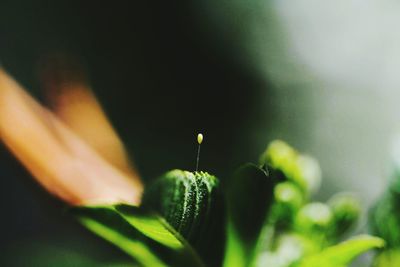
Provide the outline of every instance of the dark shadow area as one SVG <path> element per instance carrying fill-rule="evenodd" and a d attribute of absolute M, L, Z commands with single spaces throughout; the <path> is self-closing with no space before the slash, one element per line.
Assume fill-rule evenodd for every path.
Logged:
<path fill-rule="evenodd" d="M 192 170 L 195 166 L 197 131 L 205 135 L 199 167 L 226 180 L 236 165 L 245 161 L 255 160 L 260 151 L 252 151 L 251 133 L 255 126 L 252 120 L 264 96 L 266 85 L 236 58 L 237 49 L 232 49 L 228 40 L 216 39 L 212 28 L 208 29 L 207 17 L 200 17 L 191 1 L 123 1 L 119 2 L 69 1 L 1 1 L 0 6 L 0 62 L 14 77 L 39 99 L 43 99 L 37 76 L 38 62 L 47 54 L 57 52 L 68 53 L 80 58 L 87 68 L 93 88 L 133 157 L 135 164 L 146 181 L 170 169 L 177 168 Z M 125 257 L 80 227 L 65 212 L 64 205 L 56 201 L 37 185 L 19 163 L 1 145 L 0 150 L 0 188 L 2 215 L 1 225 L 2 232 L 1 245 L 9 252 L 7 257 L 17 257 L 20 243 L 44 244 L 48 243 L 57 244 L 62 248 L 69 247 L 78 252 L 88 255 L 102 255 L 105 261 L 111 257 Z M 256 121 L 260 121 L 259 113 Z"/>

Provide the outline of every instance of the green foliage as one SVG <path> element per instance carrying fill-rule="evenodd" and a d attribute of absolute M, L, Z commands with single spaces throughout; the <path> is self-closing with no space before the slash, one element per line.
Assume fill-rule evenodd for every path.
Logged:
<path fill-rule="evenodd" d="M 400 212 L 400 179 L 399 166 L 396 164 L 394 174 L 391 178 L 391 181 L 386 191 L 371 210 L 370 215 L 370 224 L 372 233 L 384 239 L 387 244 L 387 248 L 377 255 L 374 261 L 374 267 L 389 267 L 400 266 Z"/>
<path fill-rule="evenodd" d="M 294 224 L 294 228 L 297 232 L 302 233 L 305 235 L 309 235 L 313 238 L 321 239 L 321 242 L 323 242 L 323 237 L 328 238 L 328 235 L 332 228 L 333 220 L 333 215 L 331 210 L 327 204 L 315 202 L 307 204 L 300 209 L 295 218 Z"/>
<path fill-rule="evenodd" d="M 380 238 L 368 236 L 360 236 L 336 245 L 327 248 L 318 253 L 306 257 L 302 260 L 300 262 L 296 267 L 344 267 L 348 266 L 355 257 L 364 252 L 370 249 L 375 248 L 382 248 L 384 245 L 384 240 Z"/>
<path fill-rule="evenodd" d="M 267 214 L 273 202 L 273 190 L 275 182 L 271 176 L 264 170 L 251 163 L 248 163 L 238 169 L 232 178 L 230 186 L 228 190 L 228 205 L 233 225 L 243 241 L 248 244 L 254 243 L 259 235 Z"/>
<path fill-rule="evenodd" d="M 172 170 L 157 179 L 154 183 L 147 187 L 143 199 L 143 207 L 157 211 L 175 229 L 194 247 L 208 266 L 220 266 L 223 259 L 225 240 L 225 214 L 224 199 L 221 191 L 219 182 L 216 177 L 204 172 L 200 172 L 192 173 L 187 171 L 177 170 Z"/>
<path fill-rule="evenodd" d="M 226 263 L 235 262 L 238 264 L 237 260 L 231 260 L 230 257 L 237 258 L 237 255 L 242 255 L 242 265 L 236 266 L 247 266 L 253 260 L 255 246 L 270 208 L 273 202 L 273 194 L 274 186 L 277 181 L 265 170 L 253 164 L 249 163 L 239 168 L 235 173 L 228 188 L 227 196 L 229 212 L 230 225 L 228 239 L 228 248 L 226 254 L 226 261 L 225 266 L 230 266 Z"/>
<path fill-rule="evenodd" d="M 400 262 L 400 249 L 386 249 L 376 256 L 375 258 L 372 266 L 375 267 L 398 267 Z"/>
<path fill-rule="evenodd" d="M 192 173 L 187 171 L 177 170 L 172 170 L 157 179 L 154 183 L 147 187 L 143 197 L 143 206 L 157 211 L 184 237 L 190 240 L 198 238 L 202 230 L 199 228 L 205 226 L 203 222 L 207 219 L 208 213 L 212 209 L 211 204 L 214 200 L 215 194 L 219 186 L 218 181 L 215 177 L 206 173 Z"/>
<path fill-rule="evenodd" d="M 318 163 L 310 157 L 301 154 L 282 141 L 273 141 L 261 157 L 259 165 L 248 163 L 240 167 L 228 180 L 224 195 L 221 185 L 216 177 L 204 172 L 191 172 L 179 170 L 173 170 L 163 175 L 146 187 L 141 208 L 122 204 L 110 206 L 84 207 L 76 207 L 71 210 L 82 224 L 92 231 L 115 245 L 130 255 L 142 266 L 167 266 L 256 267 L 260 266 L 287 267 L 346 267 L 358 255 L 370 249 L 383 247 L 383 239 L 369 236 L 362 236 L 337 244 L 338 240 L 354 225 L 360 215 L 360 205 L 351 194 L 342 194 L 334 196 L 328 203 L 310 202 L 311 195 L 318 187 L 321 175 Z M 392 212 L 392 207 L 389 211 L 380 210 L 373 214 L 379 220 L 386 217 L 386 212 Z M 388 257 L 381 254 L 380 258 L 376 262 L 387 262 Z M 378 227 L 376 231 L 383 235 L 390 234 Z M 379 263 L 377 267 L 385 266 Z"/>
<path fill-rule="evenodd" d="M 282 217 L 285 219 L 291 219 L 290 217 L 297 212 L 304 203 L 304 197 L 302 193 L 297 186 L 290 182 L 283 182 L 276 185 L 274 189 L 274 197 L 275 201 L 279 207 L 278 209 L 283 212 L 281 214 L 276 216 Z"/>
<path fill-rule="evenodd" d="M 282 141 L 277 140 L 271 143 L 260 158 L 261 165 L 266 166 L 271 174 L 275 175 L 275 180 L 277 184 L 274 189 L 274 199 L 271 211 L 268 215 L 264 227 L 266 234 L 260 236 L 254 258 L 251 266 L 266 266 L 283 267 L 296 266 L 305 259 L 321 253 L 327 249 L 339 239 L 358 219 L 360 212 L 358 201 L 350 194 L 334 196 L 328 204 L 308 201 L 312 193 L 318 188 L 321 174 L 318 164 L 315 160 L 308 156 L 303 155 Z M 358 254 L 365 251 L 358 250 Z"/>
<path fill-rule="evenodd" d="M 70 210 L 76 216 L 80 222 L 90 230 L 118 247 L 129 255 L 140 264 L 147 267 L 178 266 L 204 266 L 194 250 L 166 221 L 158 216 L 133 206 L 121 205 L 116 205 L 112 206 L 95 206 L 75 207 Z"/>
<path fill-rule="evenodd" d="M 361 212 L 361 208 L 360 204 L 352 194 L 346 193 L 339 193 L 332 197 L 328 202 L 333 214 L 333 218 L 335 227 L 334 232 L 331 234 L 334 236 L 340 236 L 346 233 L 358 220 L 360 216 Z"/>
<path fill-rule="evenodd" d="M 400 213 L 399 215 L 400 205 L 399 198 L 396 193 L 389 191 L 384 194 L 384 195 L 377 203 L 375 207 L 371 210 L 370 222 L 373 233 L 385 239 L 389 248 L 400 248 Z"/>
<path fill-rule="evenodd" d="M 284 142 L 280 140 L 274 140 L 260 157 L 260 164 L 263 165 L 268 166 L 272 169 L 283 173 L 284 177 L 297 185 L 307 194 L 309 194 L 317 190 L 319 186 L 321 178 L 321 170 L 316 160 L 308 156 L 301 154 Z"/>

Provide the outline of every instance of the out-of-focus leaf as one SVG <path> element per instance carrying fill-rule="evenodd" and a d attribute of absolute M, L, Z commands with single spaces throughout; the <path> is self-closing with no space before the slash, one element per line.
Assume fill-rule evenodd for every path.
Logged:
<path fill-rule="evenodd" d="M 363 236 L 358 236 L 353 239 L 346 241 L 334 246 L 329 247 L 323 250 L 319 253 L 309 256 L 303 259 L 296 267 L 345 267 L 349 265 L 353 259 L 368 250 L 375 248 L 382 248 L 384 245 L 384 240 L 380 238 L 365 235 Z"/>
<path fill-rule="evenodd" d="M 274 140 L 269 145 L 260 158 L 260 164 L 269 166 L 274 170 L 281 173 L 285 179 L 288 179 L 299 186 L 307 196 L 311 193 L 315 192 L 318 189 L 321 182 L 321 170 L 317 161 L 313 158 L 309 156 L 301 154 L 285 142 L 280 140 Z"/>
<path fill-rule="evenodd" d="M 377 203 L 371 211 L 370 218 L 370 224 L 372 229 L 372 233 L 382 238 L 386 241 L 388 248 L 400 247 L 400 216 L 398 212 L 400 208 L 400 197 L 398 193 L 394 192 L 389 189 Z"/>
<path fill-rule="evenodd" d="M 141 264 L 145 266 L 152 266 L 163 267 L 167 266 L 155 253 L 151 251 L 150 247 L 141 240 L 139 232 L 134 228 L 111 206 L 106 206 L 102 207 L 98 206 L 96 207 L 76 207 L 71 210 L 75 216 L 77 216 L 81 223 L 90 230 L 118 247 L 132 257 Z"/>
<path fill-rule="evenodd" d="M 238 235 L 238 234 L 233 226 L 231 221 L 229 221 L 227 227 L 227 232 L 228 240 L 226 248 L 223 266 L 225 267 L 229 267 L 233 266 L 238 267 L 244 267 L 248 266 L 246 262 L 248 262 L 246 260 L 245 249 Z"/>
<path fill-rule="evenodd" d="M 305 256 L 310 254 L 315 253 L 320 250 L 318 245 L 316 243 L 302 235 L 298 234 L 292 232 L 283 234 L 276 239 L 276 245 L 269 250 L 265 250 L 257 255 L 256 264 L 255 266 L 263 267 L 264 266 L 283 267 L 287 267 L 294 263 L 298 261 Z"/>
<path fill-rule="evenodd" d="M 111 257 L 107 253 L 108 246 L 101 248 L 95 245 L 93 248 L 85 246 L 85 244 L 77 244 L 76 241 L 81 242 L 87 239 L 71 240 L 64 240 L 62 244 L 58 243 L 51 239 L 43 238 L 39 243 L 37 239 L 29 239 L 13 242 L 13 244 L 9 244 L 2 249 L 0 260 L 0 266 L 9 267 L 87 267 L 91 266 L 100 267 L 141 267 L 137 262 L 125 260 L 127 257 L 116 256 L 115 253 L 111 253 Z"/>
<path fill-rule="evenodd" d="M 118 247 L 132 257 L 143 266 L 155 267 L 176 266 L 195 266 L 199 267 L 204 265 L 187 242 L 168 225 L 165 220 L 156 215 L 134 206 L 122 205 L 116 205 L 114 206 L 83 206 L 71 208 L 71 212 L 77 217 L 80 222 L 90 230 Z"/>
<path fill-rule="evenodd" d="M 382 253 L 378 254 L 375 258 L 372 266 L 375 267 L 396 267 L 400 266 L 400 250 L 398 249 L 387 249 L 389 250 L 384 250 Z"/>
<path fill-rule="evenodd" d="M 276 181 L 267 171 L 251 163 L 247 163 L 238 169 L 235 173 L 230 182 L 227 193 L 230 222 L 232 230 L 228 237 L 228 243 L 226 255 L 226 262 L 230 262 L 229 257 L 236 257 L 240 246 L 245 260 L 250 263 L 253 256 L 253 251 L 262 228 L 273 201 L 273 192 Z M 234 247 L 235 251 L 232 250 Z"/>

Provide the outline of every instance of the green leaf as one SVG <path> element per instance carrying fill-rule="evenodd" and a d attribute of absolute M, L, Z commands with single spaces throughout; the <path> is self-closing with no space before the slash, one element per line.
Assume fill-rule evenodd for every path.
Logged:
<path fill-rule="evenodd" d="M 396 267 L 400 266 L 400 250 L 398 249 L 385 249 L 384 251 L 379 254 L 374 258 L 373 267 Z"/>
<path fill-rule="evenodd" d="M 345 267 L 349 265 L 353 259 L 368 250 L 375 248 L 382 248 L 384 245 L 384 241 L 383 239 L 366 235 L 362 235 L 341 243 L 337 245 L 329 247 L 316 254 L 311 255 L 307 257 L 298 264 L 297 267 Z"/>
<path fill-rule="evenodd" d="M 85 227 L 118 247 L 129 255 L 142 265 L 151 267 L 182 266 L 194 266 L 199 267 L 204 265 L 189 244 L 163 219 L 156 215 L 140 208 L 123 204 L 111 206 L 81 206 L 72 208 L 71 211 Z"/>
<path fill-rule="evenodd" d="M 228 240 L 225 254 L 223 266 L 226 267 L 236 266 L 237 267 L 243 267 L 248 266 L 246 259 L 245 251 L 246 251 L 236 231 L 231 222 L 229 219 L 227 227 Z"/>
<path fill-rule="evenodd" d="M 184 246 L 184 241 L 174 229 L 167 224 L 165 220 L 160 217 L 156 216 L 148 216 L 148 214 L 142 210 L 138 208 L 131 206 L 122 204 L 115 206 L 117 211 L 121 213 L 126 220 L 134 227 L 146 236 L 162 244 L 167 247 L 174 249 L 182 249 Z"/>
<path fill-rule="evenodd" d="M 311 255 L 312 254 L 320 251 L 320 245 L 311 240 L 307 237 L 297 233 L 293 232 L 286 232 L 288 233 L 283 233 L 276 237 L 273 245 L 265 249 L 259 253 L 255 263 L 255 266 L 287 267 L 293 264 L 298 262 L 307 255 Z"/>
<path fill-rule="evenodd" d="M 263 225 L 267 214 L 273 202 L 273 193 L 275 182 L 273 178 L 269 175 L 267 171 L 251 163 L 247 163 L 238 169 L 232 178 L 228 193 L 228 205 L 233 224 L 236 230 L 244 242 L 250 244 L 256 241 Z"/>
<path fill-rule="evenodd" d="M 379 200 L 373 208 L 370 213 L 370 220 L 369 220 L 373 234 L 383 238 L 386 242 L 388 248 L 396 248 L 400 247 L 400 217 L 399 213 L 400 205 L 400 198 L 399 194 L 392 191 L 388 189 L 384 194 Z"/>
<path fill-rule="evenodd" d="M 225 230 L 226 225 L 225 200 L 218 178 L 205 172 L 192 172 L 175 169 L 164 174 L 147 186 L 142 199 L 142 207 L 153 210 L 159 214 L 183 237 L 187 240 L 200 256 L 206 265 L 212 267 L 220 267 L 223 260 L 223 255 L 225 248 L 226 235 Z"/>
<path fill-rule="evenodd" d="M 238 253 L 242 253 L 248 264 L 252 260 L 254 249 L 270 208 L 273 202 L 273 192 L 276 181 L 271 177 L 267 171 L 251 163 L 247 163 L 238 169 L 235 173 L 230 182 L 227 194 L 228 198 L 229 222 L 231 229 L 228 236 L 228 241 L 225 262 L 231 262 L 230 257 L 235 258 Z"/>

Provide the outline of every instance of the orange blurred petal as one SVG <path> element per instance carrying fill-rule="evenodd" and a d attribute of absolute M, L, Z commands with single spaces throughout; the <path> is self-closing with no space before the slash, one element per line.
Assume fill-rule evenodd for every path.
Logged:
<path fill-rule="evenodd" d="M 138 175 L 132 166 L 126 151 L 118 135 L 115 131 L 97 99 L 91 90 L 86 77 L 86 73 L 80 62 L 73 57 L 61 54 L 53 54 L 45 58 L 42 62 L 40 70 L 42 84 L 48 97 L 49 102 L 55 114 L 88 144 L 113 165 L 119 168 L 123 171 L 131 175 Z"/>
<path fill-rule="evenodd" d="M 110 164 L 67 126 L 25 92 L 13 79 L 2 70 L 0 70 L 0 138 L 33 175 L 46 189 L 69 203 L 74 204 L 125 202 L 133 204 L 139 204 L 143 187 L 138 176 L 126 174 Z"/>
<path fill-rule="evenodd" d="M 132 168 L 122 142 L 107 119 L 105 114 L 96 98 L 88 87 L 83 84 L 67 84 L 58 89 L 58 94 L 53 95 L 54 110 L 58 117 L 66 124 L 86 142 L 90 145 L 109 162 L 125 172 L 136 175 L 136 173 Z"/>

